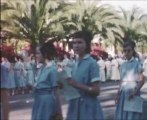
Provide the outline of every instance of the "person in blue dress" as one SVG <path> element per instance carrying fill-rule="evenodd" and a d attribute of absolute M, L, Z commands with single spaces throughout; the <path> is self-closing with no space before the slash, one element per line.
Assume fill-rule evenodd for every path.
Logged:
<path fill-rule="evenodd" d="M 100 79 L 99 72 L 99 68 L 96 62 L 90 55 L 90 46 L 92 38 L 92 36 L 90 32 L 86 31 L 79 31 L 74 34 L 73 35 L 73 46 L 74 52 L 78 55 L 78 59 L 77 59 L 75 64 L 73 67 L 72 71 L 72 75 L 71 79 L 70 77 L 66 79 L 69 85 L 73 86 L 75 88 L 79 91 L 80 95 L 81 96 L 70 100 L 69 99 L 69 104 L 67 113 L 67 117 L 66 120 L 103 120 L 103 114 L 100 103 L 97 96 L 99 95 L 100 91 L 99 85 Z"/>
<path fill-rule="evenodd" d="M 32 57 L 33 59 L 33 55 L 31 54 L 28 58 L 26 64 L 25 63 L 26 77 L 26 81 L 27 87 L 29 91 L 33 89 L 32 88 L 35 82 L 35 61 L 33 61 Z"/>
<path fill-rule="evenodd" d="M 7 76 L 9 81 L 8 83 L 9 83 L 8 87 L 9 85 L 9 95 L 14 95 L 15 86 L 15 82 L 14 75 L 13 66 L 12 62 L 13 62 L 12 57 L 10 61 L 7 57 L 6 57 L 3 56 L 2 59 L 2 64 L 7 68 L 8 72 Z"/>
<path fill-rule="evenodd" d="M 121 82 L 120 87 L 117 94 L 116 101 L 117 106 L 116 107 L 115 116 L 115 120 L 140 120 L 142 114 L 140 112 L 134 111 L 129 111 L 125 109 L 124 110 L 125 101 L 127 100 L 131 100 L 137 96 L 137 97 L 140 96 L 140 90 L 144 83 L 144 79 L 141 63 L 135 59 L 135 53 L 136 53 L 134 49 L 135 49 L 135 43 L 132 41 L 127 41 L 126 43 L 125 41 L 123 48 L 124 54 L 126 58 L 126 61 L 120 66 L 120 70 Z"/>
<path fill-rule="evenodd" d="M 14 72 L 15 78 L 17 89 L 17 93 L 24 93 L 24 91 L 26 87 L 25 73 L 24 72 L 25 70 L 23 61 L 22 57 L 19 56 L 15 58 L 16 60 L 14 68 Z"/>
<path fill-rule="evenodd" d="M 37 48 L 36 55 L 37 60 L 38 60 L 42 60 L 37 57 L 42 55 L 44 59 L 44 65 L 43 65 L 38 69 L 36 79 L 37 79 L 34 88 L 34 102 L 32 112 L 32 120 L 50 120 L 59 119 L 59 120 L 62 118 L 62 114 L 61 107 L 60 96 L 57 81 L 58 80 L 57 75 L 57 70 L 56 66 L 52 63 L 52 61 L 56 55 L 56 50 L 53 44 L 51 43 L 45 43 L 41 48 L 40 46 L 40 50 L 38 49 Z M 41 61 L 37 61 L 39 62 Z"/>
<path fill-rule="evenodd" d="M 14 68 L 14 77 L 16 85 L 15 95 L 16 93 L 16 96 L 19 92 L 20 90 L 19 83 L 19 79 L 18 81 L 19 75 L 18 62 L 19 57 L 17 56 L 15 56 L 15 61 L 14 66 L 13 70 Z"/>
<path fill-rule="evenodd" d="M 9 75 L 9 81 L 10 79 L 9 84 L 10 95 L 12 96 L 16 93 L 15 92 L 16 85 L 14 75 L 14 64 L 12 63 L 10 63 L 10 67 L 8 77 Z"/>

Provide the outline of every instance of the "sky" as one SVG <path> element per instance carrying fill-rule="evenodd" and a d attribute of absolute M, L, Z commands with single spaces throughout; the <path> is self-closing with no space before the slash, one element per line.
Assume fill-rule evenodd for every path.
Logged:
<path fill-rule="evenodd" d="M 147 0 L 102 0 L 102 2 L 100 3 L 104 4 L 108 4 L 113 5 L 116 9 L 120 7 L 124 8 L 125 10 L 129 10 L 134 7 L 139 7 L 141 11 L 145 14 L 147 14 Z"/>
<path fill-rule="evenodd" d="M 124 8 L 126 10 L 131 10 L 131 8 L 136 7 L 140 8 L 140 9 L 142 12 L 142 14 L 147 14 L 147 0 L 101 0 L 101 2 L 99 3 L 104 4 L 108 4 L 113 5 L 116 9 L 120 7 Z M 70 2 L 74 2 L 77 0 L 63 0 L 66 1 Z M 91 0 L 92 1 L 100 1 L 98 0 Z M 90 0 L 84 0 L 89 2 Z"/>

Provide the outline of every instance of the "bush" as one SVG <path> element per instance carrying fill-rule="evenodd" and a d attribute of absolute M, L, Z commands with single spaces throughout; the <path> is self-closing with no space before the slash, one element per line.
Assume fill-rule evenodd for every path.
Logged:
<path fill-rule="evenodd" d="M 15 54 L 14 47 L 10 45 L 8 45 L 4 44 L 0 46 L 1 56 L 2 57 L 6 57 L 10 62 L 14 62 Z"/>

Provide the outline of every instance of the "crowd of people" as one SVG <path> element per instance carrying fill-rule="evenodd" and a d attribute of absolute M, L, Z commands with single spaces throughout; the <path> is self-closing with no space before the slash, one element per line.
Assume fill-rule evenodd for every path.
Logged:
<path fill-rule="evenodd" d="M 5 92 L 4 94 L 3 101 L 10 95 L 25 94 L 23 93 L 33 92 L 34 96 L 34 102 L 32 110 L 32 120 L 55 120 L 53 119 L 61 120 L 62 118 L 61 96 L 60 91 L 61 87 L 59 83 L 58 71 L 64 69 L 69 72 L 66 78 L 66 82 L 70 85 L 74 87 L 79 92 L 80 96 L 69 101 L 69 103 L 66 120 L 103 120 L 104 118 L 101 106 L 97 96 L 100 94 L 100 82 L 104 82 L 112 80 L 120 81 L 120 86 L 117 94 L 115 99 L 116 101 L 116 109 L 115 120 L 128 120 L 126 119 L 136 120 L 141 119 L 141 113 L 134 111 L 124 111 L 123 108 L 125 99 L 132 99 L 137 96 L 140 96 L 140 90 L 144 83 L 144 80 L 147 76 L 147 56 L 142 62 L 137 56 L 136 58 L 135 46 L 134 42 L 130 41 L 125 42 L 123 48 L 124 56 L 122 57 L 114 56 L 116 57 L 109 57 L 105 60 L 100 56 L 93 57 L 89 54 L 91 49 L 90 47 L 92 36 L 89 32 L 85 31 L 80 31 L 73 34 L 73 42 L 72 40 L 73 47 L 76 57 L 65 55 L 63 59 L 59 58 L 53 43 L 50 42 L 36 48 L 36 53 L 34 57 L 31 53 L 29 56 L 24 62 L 21 56 L 15 57 L 15 63 L 10 63 L 10 61 L 4 56 L 1 57 L 1 74 L 3 75 L 1 78 L 1 88 L 3 91 L 9 93 L 7 97 Z M 8 104 L 2 102 L 2 108 L 9 108 L 7 107 L 3 107 L 4 104 Z M 129 81 L 133 86 L 127 86 Z M 6 114 L 2 117 L 6 118 Z"/>

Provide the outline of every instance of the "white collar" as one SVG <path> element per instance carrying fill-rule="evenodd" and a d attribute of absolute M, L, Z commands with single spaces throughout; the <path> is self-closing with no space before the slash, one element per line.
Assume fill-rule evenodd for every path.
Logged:
<path fill-rule="evenodd" d="M 80 60 L 82 60 L 86 59 L 90 57 L 90 54 L 85 54 L 87 55 L 84 55 L 82 59 Z M 79 56 L 77 60 L 80 61 Z"/>
<path fill-rule="evenodd" d="M 40 68 L 44 65 L 42 63 L 38 63 L 37 66 L 37 68 Z"/>
<path fill-rule="evenodd" d="M 135 59 L 134 58 L 133 56 L 130 60 L 127 60 L 127 62 L 131 62 Z"/>

